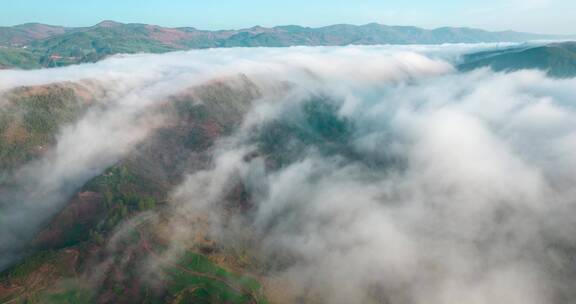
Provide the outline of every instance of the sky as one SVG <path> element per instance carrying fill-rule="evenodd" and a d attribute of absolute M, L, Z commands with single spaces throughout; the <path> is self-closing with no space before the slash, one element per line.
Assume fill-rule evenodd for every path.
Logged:
<path fill-rule="evenodd" d="M 416 0 L 389 1 L 383 0 L 295 0 L 283 1 L 261 0 L 85 0 L 3 0 L 0 12 L 0 25 L 6 26 L 32 22 L 71 26 L 89 26 L 105 20 L 154 24 L 173 27 L 191 26 L 203 29 L 238 29 L 257 25 L 266 26 L 293 24 L 308 26 L 321 26 L 340 23 L 361 24 L 375 22 L 391 25 L 412 25 L 427 28 L 433 28 L 445 26 L 461 26 L 481 28 L 489 30 L 513 30 L 540 33 L 563 34 L 574 34 L 576 27 L 576 0 L 446 0 L 442 1 Z"/>

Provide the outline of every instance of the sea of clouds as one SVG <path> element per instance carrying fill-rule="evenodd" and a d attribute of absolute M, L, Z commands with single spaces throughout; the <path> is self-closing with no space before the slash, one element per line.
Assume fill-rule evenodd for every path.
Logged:
<path fill-rule="evenodd" d="M 462 54 L 509 45 L 445 45 L 441 46 L 307 47 L 203 50 L 156 55 L 115 56 L 100 63 L 36 71 L 0 71 L 0 89 L 67 81 L 93 80 L 109 90 L 105 107 L 96 107 L 77 122 L 61 129 L 56 146 L 45 156 L 18 169 L 6 198 L 0 199 L 0 267 L 16 260 L 26 243 L 49 218 L 54 215 L 80 186 L 129 154 L 133 148 L 163 122 L 163 118 L 149 115 L 151 109 L 171 95 L 210 81 L 244 73 L 263 92 L 236 131 L 216 143 L 211 169 L 190 173 L 182 184 L 173 189 L 171 210 L 172 246 L 176 249 L 195 233 L 192 221 L 200 213 L 209 215 L 211 237 L 233 246 L 238 239 L 252 243 L 266 266 L 265 275 L 284 282 L 290 298 L 331 303 L 439 303 L 504 303 L 509 304 L 568 303 L 575 298 L 576 201 L 576 79 L 552 79 L 537 71 L 497 73 L 484 69 L 462 74 L 453 67 Z M 281 165 L 269 166 L 270 156 L 261 151 L 263 135 L 272 124 L 286 126 L 307 138 L 278 138 L 292 154 Z M 329 138 L 313 125 L 305 112 L 311 100 L 320 100 L 327 119 L 347 126 L 344 138 Z M 231 189 L 240 184 L 248 190 L 251 209 L 231 216 L 225 206 Z M 275 90 L 279 83 L 290 84 L 287 92 Z"/>

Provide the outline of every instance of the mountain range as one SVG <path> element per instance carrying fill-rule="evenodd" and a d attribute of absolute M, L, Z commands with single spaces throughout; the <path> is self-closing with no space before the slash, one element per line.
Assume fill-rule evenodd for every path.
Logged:
<path fill-rule="evenodd" d="M 567 37 L 507 31 L 493 32 L 469 28 L 444 27 L 430 30 L 409 26 L 391 26 L 374 23 L 359 26 L 343 24 L 315 28 L 292 25 L 274 27 L 270 28 L 258 26 L 246 29 L 209 31 L 188 27 L 172 28 L 143 24 L 127 24 L 110 21 L 104 21 L 91 27 L 66 27 L 32 23 L 8 27 L 0 27 L 0 68 L 11 68 L 30 69 L 46 67 L 55 67 L 88 62 L 94 62 L 113 54 L 126 53 L 160 53 L 179 50 L 226 47 L 268 47 L 313 46 L 370 45 L 383 44 L 433 44 L 456 43 L 508 42 L 549 39 L 559 39 Z"/>

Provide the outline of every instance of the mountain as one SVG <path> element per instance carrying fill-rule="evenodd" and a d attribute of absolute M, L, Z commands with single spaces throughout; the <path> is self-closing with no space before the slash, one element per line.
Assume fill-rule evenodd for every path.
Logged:
<path fill-rule="evenodd" d="M 508 31 L 500 32 L 490 32 L 478 29 L 446 27 L 430 30 L 407 26 L 390 26 L 374 23 L 359 26 L 343 24 L 314 28 L 291 25 L 268 28 L 259 26 L 238 30 L 205 31 L 189 27 L 172 28 L 143 24 L 125 24 L 112 21 L 104 21 L 91 27 L 69 28 L 38 24 L 30 24 L 0 28 L 0 68 L 20 68 L 24 69 L 62 66 L 86 62 L 94 62 L 113 54 L 124 53 L 160 53 L 178 50 L 225 47 L 276 47 L 299 46 L 335 46 L 356 44 L 361 45 L 390 44 L 431 44 L 454 43 L 513 42 L 541 39 L 553 39 L 559 36 L 524 33 Z"/>
<path fill-rule="evenodd" d="M 388 26 L 375 23 L 358 26 L 343 24 L 317 28 L 309 28 L 294 26 L 282 26 L 269 29 L 260 27 L 258 31 L 252 29 L 248 31 L 244 30 L 224 41 L 224 46 L 290 46 L 301 45 L 322 46 L 347 45 L 354 44 L 363 45 L 386 44 L 431 44 L 454 43 L 498 42 L 509 41 L 524 41 L 532 39 L 544 39 L 549 36 L 512 32 L 489 32 L 481 30 L 466 28 L 442 28 L 431 30 L 427 30 L 415 27 L 403 26 Z"/>
<path fill-rule="evenodd" d="M 489 79 L 452 71 L 450 66 L 431 57 L 387 55 L 387 49 L 358 47 L 337 58 L 325 54 L 342 54 L 339 49 L 251 49 L 251 57 L 243 50 L 230 50 L 228 61 L 197 60 L 198 54 L 185 53 L 120 58 L 103 73 L 100 66 L 86 65 L 75 71 L 56 69 L 0 74 L 0 212 L 0 270 L 0 303 L 428 303 L 453 292 L 453 282 L 474 281 L 463 295 L 465 303 L 497 303 L 502 298 L 525 299 L 526 288 L 506 284 L 501 288 L 477 286 L 486 277 L 486 269 L 500 280 L 518 280 L 500 271 L 504 262 L 524 278 L 525 264 L 538 265 L 533 274 L 559 278 L 553 297 L 573 302 L 574 266 L 574 241 L 564 233 L 575 229 L 567 204 L 572 202 L 573 183 L 570 134 L 574 134 L 572 104 L 561 105 L 571 98 L 569 81 L 559 81 L 539 75 L 527 85 L 513 77 L 488 74 Z M 133 47 L 161 52 L 163 47 L 186 48 L 175 33 L 187 33 L 206 43 L 215 37 L 235 37 L 229 32 L 203 32 L 189 27 L 173 30 L 105 21 L 89 29 L 67 31 L 66 37 L 77 39 L 78 53 L 97 50 L 91 39 L 114 45 L 111 51 Z M 517 69 L 537 61 L 542 67 L 570 64 L 576 43 L 555 43 L 543 46 L 530 44 L 464 55 L 461 70 L 470 70 L 505 56 Z M 61 35 L 31 42 L 28 49 L 14 48 L 16 59 L 36 44 L 66 52 Z M 354 31 L 354 26 L 325 27 L 323 36 L 335 43 L 339 32 Z M 269 35 L 275 30 L 256 26 L 247 35 Z M 299 35 L 311 29 L 288 25 L 281 30 Z M 531 150 L 536 161 L 525 157 L 523 146 L 546 148 Z M 307 52 L 314 55 L 304 62 L 286 63 Z M 493 103 L 483 101 L 495 84 Z M 430 287 L 442 281 L 441 297 Z M 452 55 L 457 46 L 440 47 Z M 467 263 L 464 273 L 451 271 Z M 560 224 L 550 228 L 550 217 Z M 457 256 L 457 267 L 447 258 Z M 472 207 L 464 213 L 462 201 Z M 503 260 L 500 252 L 513 251 Z M 525 257 L 526 247 L 536 252 Z"/>
<path fill-rule="evenodd" d="M 62 35 L 71 30 L 72 29 L 59 26 L 54 26 L 36 23 L 30 23 L 9 27 L 0 27 L 0 46 L 22 46 L 36 40 L 44 39 L 58 35 Z"/>
<path fill-rule="evenodd" d="M 563 78 L 576 77 L 576 42 L 565 42 L 561 43 L 554 43 L 542 46 L 514 48 L 497 51 L 484 52 L 467 55 L 464 59 L 464 63 L 459 65 L 459 69 L 463 71 L 468 71 L 483 67 L 489 67 L 496 71 L 515 71 L 525 69 L 536 69 L 546 71 L 549 76 Z"/>
<path fill-rule="evenodd" d="M 218 138 L 230 133 L 241 121 L 251 102 L 261 96 L 253 83 L 245 77 L 239 76 L 214 81 L 176 93 L 152 111 L 171 118 L 168 123 L 155 130 L 134 152 L 90 180 L 69 198 L 62 209 L 29 241 L 27 258 L 0 273 L 0 302 L 65 303 L 266 303 L 259 281 L 247 274 L 246 268 L 252 267 L 248 259 L 224 251 L 213 241 L 204 240 L 178 260 L 164 261 L 160 256 L 165 248 L 163 236 L 143 230 L 133 231 L 139 234 L 136 239 L 120 241 L 118 249 L 129 254 L 121 263 L 106 245 L 123 222 L 152 209 L 165 207 L 170 188 L 181 182 L 191 164 L 199 168 L 208 164 L 210 150 Z M 0 94 L 3 106 L 0 110 L 0 187 L 0 207 L 5 207 L 6 195 L 13 185 L 3 177 L 24 164 L 47 156 L 55 146 L 58 132 L 62 126 L 77 121 L 88 109 L 102 106 L 102 97 L 109 90 L 105 87 L 91 82 L 67 83 L 21 87 Z M 140 274 L 135 271 L 143 262 L 166 263 L 161 268 L 167 272 L 151 287 L 142 285 Z M 92 273 L 110 262 L 114 265 L 108 272 L 100 274 Z M 94 278 L 101 282 L 101 287 L 96 290 L 89 290 Z M 153 260 L 146 261 L 148 254 Z"/>

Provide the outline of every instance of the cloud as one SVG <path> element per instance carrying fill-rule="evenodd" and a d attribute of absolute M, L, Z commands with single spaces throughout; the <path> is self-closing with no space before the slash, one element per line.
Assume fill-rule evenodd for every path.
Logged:
<path fill-rule="evenodd" d="M 573 94 L 566 90 L 575 80 L 551 80 L 539 72 L 527 71 L 498 75 L 486 69 L 474 72 L 374 83 L 344 81 L 290 96 L 275 105 L 277 113 L 251 120 L 236 134 L 220 145 L 213 169 L 193 174 L 175 191 L 174 225 L 180 229 L 187 227 L 176 219 L 201 212 L 209 214 L 213 228 L 211 236 L 225 244 L 227 240 L 257 241 L 260 255 L 268 267 L 263 274 L 281 280 L 294 291 L 292 301 L 301 297 L 328 303 L 374 302 L 403 303 L 554 303 L 561 298 L 572 298 L 571 283 L 574 278 L 564 270 L 573 266 L 570 258 L 575 239 L 569 236 L 576 227 L 569 215 L 574 213 L 573 164 L 574 119 Z M 247 188 L 253 209 L 246 213 L 230 217 L 230 205 L 238 204 L 226 194 L 239 183 Z M 315 128 L 316 120 L 326 124 L 346 121 L 352 130 L 343 141 L 337 141 Z M 280 148 L 267 155 L 267 128 L 278 131 Z M 306 112 L 314 102 L 332 103 L 333 113 Z M 179 236 L 184 238 L 191 233 L 184 228 Z M 262 155 L 250 159 L 246 155 Z"/>
<path fill-rule="evenodd" d="M 278 49 L 226 49 L 179 52 L 161 55 L 119 55 L 98 63 L 52 69 L 29 71 L 18 71 L 6 70 L 0 72 L 0 92 L 5 92 L 18 87 L 43 85 L 66 82 L 77 82 L 85 84 L 85 89 L 93 92 L 98 99 L 79 120 L 63 127 L 59 132 L 55 144 L 45 155 L 18 168 L 4 182 L 0 204 L 2 211 L 0 218 L 0 268 L 4 268 L 15 260 L 33 235 L 56 213 L 64 207 L 70 196 L 85 183 L 125 157 L 156 128 L 164 124 L 166 118 L 158 113 L 157 106 L 170 100 L 169 97 L 215 80 L 222 80 L 241 74 L 248 74 L 273 94 L 281 83 L 274 76 L 282 74 L 282 81 L 293 82 L 299 79 L 307 79 L 311 85 L 317 85 L 320 76 L 326 86 L 342 81 L 343 74 L 352 75 L 358 83 L 372 83 L 384 80 L 402 79 L 414 74 L 426 74 L 431 75 L 450 71 L 452 67 L 444 61 L 432 59 L 412 52 L 408 49 L 398 52 L 381 48 L 300 48 Z M 320 75 L 311 75 L 310 70 L 321 71 Z M 374 69 L 364 69 L 368 65 L 373 65 Z"/>
<path fill-rule="evenodd" d="M 182 52 L 163 55 L 118 56 L 97 64 L 34 72 L 0 72 L 1 88 L 85 79 L 100 82 L 111 91 L 107 101 L 61 131 L 56 145 L 45 157 L 21 167 L 18 187 L 35 191 L 14 191 L 14 205 L 5 209 L 0 220 L 2 249 L 19 253 L 18 233 L 35 231 L 81 184 L 132 152 L 133 147 L 165 120 L 154 115 L 154 107 L 172 95 L 212 80 L 242 73 L 257 85 L 262 94 L 233 133 L 216 144 L 210 169 L 190 173 L 172 193 L 173 203 L 163 216 L 174 255 L 192 242 L 206 219 L 211 237 L 232 251 L 242 246 L 261 261 L 261 276 L 280 280 L 293 297 L 329 303 L 550 303 L 573 298 L 570 254 L 574 244 L 574 197 L 576 130 L 573 104 L 575 79 L 554 80 L 535 70 L 506 74 L 482 70 L 460 75 L 451 65 L 463 52 L 498 47 L 494 45 L 450 45 L 433 47 L 411 46 L 340 47 L 267 49 L 226 49 Z M 247 191 L 246 208 L 230 192 L 239 186 Z M 25 231 L 22 222 L 31 228 Z"/>

